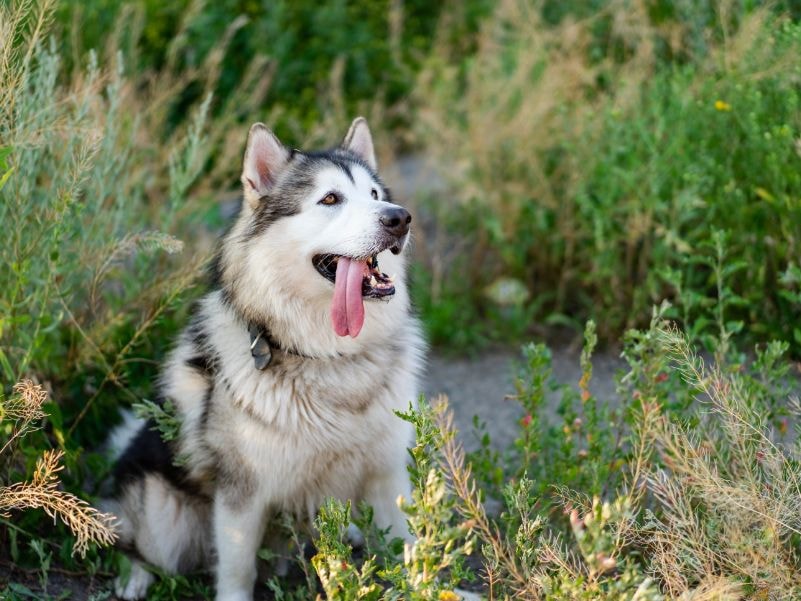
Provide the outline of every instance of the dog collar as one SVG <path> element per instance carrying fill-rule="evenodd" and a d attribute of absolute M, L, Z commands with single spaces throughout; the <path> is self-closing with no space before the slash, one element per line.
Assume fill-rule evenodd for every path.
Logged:
<path fill-rule="evenodd" d="M 267 368 L 272 362 L 274 352 L 279 351 L 288 354 L 309 359 L 314 358 L 299 352 L 282 347 L 271 335 L 268 329 L 253 323 L 249 323 L 248 328 L 250 339 L 250 349 L 256 369 L 261 371 Z"/>

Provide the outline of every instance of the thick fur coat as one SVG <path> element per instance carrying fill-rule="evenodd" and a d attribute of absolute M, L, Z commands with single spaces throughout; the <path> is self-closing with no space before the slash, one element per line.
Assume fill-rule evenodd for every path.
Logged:
<path fill-rule="evenodd" d="M 115 471 L 116 492 L 105 505 L 119 517 L 120 544 L 135 559 L 132 575 L 117 585 L 117 595 L 126 599 L 143 598 L 153 578 L 145 563 L 173 573 L 207 566 L 215 571 L 218 601 L 252 600 L 258 552 L 271 517 L 283 511 L 309 521 L 327 496 L 372 504 L 376 524 L 409 539 L 408 527 L 395 499 L 410 492 L 405 460 L 414 432 L 392 412 L 415 402 L 424 346 L 418 323 L 410 313 L 404 254 L 411 216 L 395 204 L 377 174 L 371 133 L 363 119 L 356 119 L 340 148 L 310 154 L 286 148 L 260 123 L 251 128 L 242 173 L 244 197 L 240 214 L 221 243 L 212 290 L 203 298 L 163 367 L 159 387 L 162 398 L 173 403 L 180 423 L 179 437 L 168 443 L 148 424 L 131 425 L 115 438 L 121 448 Z M 345 294 L 345 284 L 332 276 L 331 261 L 360 281 L 348 287 L 347 305 L 334 299 L 335 291 Z M 364 296 L 354 300 L 353 293 L 361 284 Z"/>

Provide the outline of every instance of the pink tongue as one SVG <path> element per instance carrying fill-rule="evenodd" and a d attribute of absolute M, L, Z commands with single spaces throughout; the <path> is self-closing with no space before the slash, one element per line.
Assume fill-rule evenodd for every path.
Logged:
<path fill-rule="evenodd" d="M 366 261 L 357 261 L 341 256 L 338 261 L 335 282 L 335 288 L 331 308 L 331 318 L 334 330 L 340 336 L 349 335 L 354 338 L 359 334 L 364 322 L 364 308 L 362 294 L 362 282 L 366 267 Z"/>

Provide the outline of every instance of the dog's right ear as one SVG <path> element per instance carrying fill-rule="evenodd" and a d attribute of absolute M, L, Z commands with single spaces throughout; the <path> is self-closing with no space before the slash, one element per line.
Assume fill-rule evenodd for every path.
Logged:
<path fill-rule="evenodd" d="M 371 169 L 377 170 L 377 165 L 372 137 L 368 124 L 364 117 L 357 117 L 352 123 L 341 146 L 344 148 L 353 152 L 365 160 Z"/>
<path fill-rule="evenodd" d="M 264 124 L 256 123 L 250 129 L 244 159 L 241 179 L 244 189 L 244 197 L 254 209 L 260 198 L 267 194 L 269 190 L 274 184 L 280 171 L 284 168 L 290 157 L 290 152 Z"/>

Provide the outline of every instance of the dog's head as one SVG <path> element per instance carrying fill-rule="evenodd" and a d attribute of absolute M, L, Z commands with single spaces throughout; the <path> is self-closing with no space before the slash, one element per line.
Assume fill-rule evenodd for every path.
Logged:
<path fill-rule="evenodd" d="M 393 203 L 389 191 L 377 175 L 374 147 L 367 121 L 357 117 L 339 148 L 321 152 L 303 152 L 285 147 L 262 123 L 251 126 L 245 153 L 242 176 L 244 198 L 241 215 L 226 240 L 221 255 L 221 275 L 224 292 L 239 311 L 251 320 L 263 323 L 285 343 L 299 349 L 334 345 L 339 352 L 354 346 L 357 335 L 361 342 L 389 332 L 409 306 L 405 287 L 403 251 L 409 238 L 411 217 L 408 211 Z"/>

